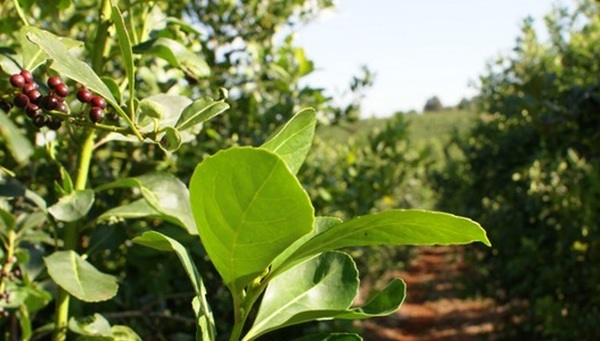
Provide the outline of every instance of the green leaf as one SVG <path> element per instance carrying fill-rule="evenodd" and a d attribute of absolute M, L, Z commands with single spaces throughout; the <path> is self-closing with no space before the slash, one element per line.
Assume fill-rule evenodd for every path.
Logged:
<path fill-rule="evenodd" d="M 174 127 L 180 130 L 184 130 L 189 129 L 227 110 L 229 106 L 223 99 L 214 101 L 216 100 L 205 96 L 195 101 L 184 109 Z"/>
<path fill-rule="evenodd" d="M 166 152 L 173 152 L 179 149 L 182 143 L 182 137 L 180 133 L 176 128 L 170 127 L 164 127 L 162 130 L 162 135 L 160 138 L 159 145 L 162 150 Z"/>
<path fill-rule="evenodd" d="M 103 82 L 108 88 L 118 103 L 121 103 L 122 99 L 122 95 L 121 90 L 118 84 L 113 78 L 106 76 L 102 76 L 101 79 Z"/>
<path fill-rule="evenodd" d="M 123 187 L 134 187 L 140 189 L 143 197 L 154 210 L 159 213 L 161 218 L 175 223 L 180 226 L 183 227 L 193 234 L 197 234 L 197 231 L 189 200 L 189 193 L 187 187 L 176 177 L 169 173 L 152 173 L 133 178 L 126 178 L 98 187 L 97 191 Z M 124 208 L 120 213 L 127 213 L 133 218 L 135 214 L 132 208 L 139 208 L 138 217 L 145 213 L 152 215 L 152 211 L 141 205 L 133 207 Z M 109 211 L 102 214 L 103 218 L 110 214 L 115 214 L 115 210 L 112 213 Z"/>
<path fill-rule="evenodd" d="M 28 162 L 33 154 L 33 147 L 31 143 L 20 131 L 20 130 L 7 115 L 0 111 L 0 134 L 3 138 L 10 153 L 17 163 L 22 165 Z"/>
<path fill-rule="evenodd" d="M 112 336 L 114 341 L 142 341 L 142 338 L 129 327 L 122 325 L 111 326 Z"/>
<path fill-rule="evenodd" d="M 350 333 L 323 333 L 325 334 L 310 335 L 295 339 L 292 341 L 362 341 L 363 339 L 362 337 L 356 334 Z"/>
<path fill-rule="evenodd" d="M 51 67 L 62 76 L 72 79 L 84 85 L 92 91 L 106 99 L 113 106 L 118 107 L 119 105 L 106 85 L 90 67 L 70 54 L 65 46 L 58 37 L 46 31 L 38 29 L 31 28 L 32 32 L 26 34 L 27 38 L 41 49 L 53 60 Z"/>
<path fill-rule="evenodd" d="M 465 244 L 480 241 L 489 247 L 490 243 L 483 228 L 477 223 L 469 219 L 446 213 L 420 210 L 392 210 L 384 212 L 362 216 L 334 226 L 309 240 L 296 251 L 288 260 L 292 263 L 322 252 L 346 247 L 382 245 L 440 245 Z"/>
<path fill-rule="evenodd" d="M 154 218 L 161 217 L 161 214 L 148 203 L 148 201 L 142 198 L 125 205 L 116 207 L 109 210 L 105 212 L 96 219 L 99 221 L 109 220 L 112 218 L 134 219 L 139 218 Z M 177 224 L 179 222 L 171 220 L 170 218 L 165 220 L 167 220 Z"/>
<path fill-rule="evenodd" d="M 67 222 L 74 222 L 86 216 L 91 208 L 94 201 L 94 192 L 91 190 L 78 190 L 80 191 L 75 191 L 67 195 L 60 198 L 58 202 L 48 208 L 48 212 L 57 220 Z"/>
<path fill-rule="evenodd" d="M 349 308 L 357 294 L 359 286 L 358 271 L 352 258 L 347 254 L 335 251 L 321 254 L 302 263 L 272 279 L 266 290 L 254 323 L 252 327 L 243 340 L 251 340 L 270 331 L 292 325 L 306 322 L 317 319 L 332 318 L 328 311 L 335 310 L 345 310 Z"/>
<path fill-rule="evenodd" d="M 310 108 L 299 111 L 291 120 L 284 125 L 282 129 L 260 147 L 271 151 L 279 155 L 288 165 L 295 175 L 304 161 L 312 144 L 316 125 L 316 113 L 314 109 Z"/>
<path fill-rule="evenodd" d="M 43 198 L 36 193 L 24 187 L 21 183 L 14 179 L 5 179 L 0 176 L 0 197 L 21 197 L 26 199 L 35 204 L 39 208 L 45 212 L 47 208 L 46 203 Z"/>
<path fill-rule="evenodd" d="M 8 281 L 6 289 L 10 294 L 10 302 L 0 301 L 0 306 L 2 307 L 15 309 L 24 305 L 29 313 L 34 313 L 48 305 L 52 301 L 52 297 L 50 293 L 37 286 L 33 283 L 27 283 L 27 285 L 16 285 L 15 282 Z"/>
<path fill-rule="evenodd" d="M 128 33 L 121 13 L 118 7 L 113 5 L 112 8 L 112 17 L 116 30 L 118 43 L 120 48 L 127 76 L 130 99 L 135 98 L 135 69 L 132 50 L 131 41 Z"/>
<path fill-rule="evenodd" d="M 182 69 L 182 70 L 196 78 L 205 77 L 210 74 L 210 69 L 208 65 L 196 52 L 190 51 L 187 47 L 172 39 L 163 37 L 156 39 L 147 41 L 133 47 L 134 53 L 152 55 L 166 61 L 173 67 Z"/>
<path fill-rule="evenodd" d="M 406 294 L 406 285 L 402 279 L 396 278 L 391 281 L 383 290 L 372 296 L 362 307 L 354 307 L 344 312 L 340 312 L 335 318 L 340 319 L 352 319 L 350 320 L 364 319 L 381 316 L 387 316 L 394 313 L 399 309 L 405 298 Z"/>
<path fill-rule="evenodd" d="M 314 222 L 313 211 L 308 195 L 283 161 L 276 155 L 265 150 L 245 147 L 221 151 L 205 160 L 197 166 L 190 182 L 190 196 L 193 212 L 201 239 L 211 260 L 227 285 L 234 294 L 239 294 L 243 287 L 263 272 L 276 257 L 297 239 L 311 231 Z"/>
<path fill-rule="evenodd" d="M 96 302 L 108 300 L 116 295 L 118 287 L 117 282 L 115 277 L 100 272 L 88 262 L 72 251 L 58 251 L 44 258 L 44 260 L 50 276 L 56 283 L 70 294 L 85 302 Z"/>
<path fill-rule="evenodd" d="M 138 109 L 140 110 L 139 121 L 143 120 L 145 116 L 156 119 L 160 119 L 164 117 L 165 110 L 164 106 L 154 101 L 146 99 L 143 99 L 140 103 Z"/>
<path fill-rule="evenodd" d="M 112 332 L 110 324 L 101 314 L 95 313 L 94 315 L 82 317 L 70 317 L 68 324 L 68 328 L 74 333 L 86 336 L 103 337 L 112 337 Z"/>
<path fill-rule="evenodd" d="M 175 240 L 158 232 L 153 231 L 149 231 L 144 233 L 140 236 L 133 239 L 133 242 L 142 245 L 163 251 L 174 251 L 180 260 L 191 282 L 196 294 L 196 303 L 200 305 L 195 309 L 197 321 L 203 328 L 202 335 L 207 336 L 202 340 L 215 340 L 216 330 L 213 316 L 206 298 L 206 290 L 202 279 L 190 256 L 185 247 Z"/>

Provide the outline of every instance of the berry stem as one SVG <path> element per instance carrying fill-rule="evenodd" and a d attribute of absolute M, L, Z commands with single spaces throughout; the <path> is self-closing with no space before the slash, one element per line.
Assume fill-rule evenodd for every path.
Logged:
<path fill-rule="evenodd" d="M 25 16 L 25 14 L 23 10 L 20 5 L 18 0 L 13 0 L 13 4 L 15 7 L 15 9 L 19 17 L 25 26 L 29 26 L 30 25 Z"/>

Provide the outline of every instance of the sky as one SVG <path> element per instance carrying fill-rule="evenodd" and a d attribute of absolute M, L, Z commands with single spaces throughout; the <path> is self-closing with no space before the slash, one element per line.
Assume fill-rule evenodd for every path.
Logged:
<path fill-rule="evenodd" d="M 508 53 L 514 46 L 523 19 L 530 15 L 535 19 L 536 27 L 543 30 L 543 16 L 549 12 L 555 4 L 572 5 L 570 0 L 399 0 L 339 0 L 335 9 L 325 11 L 314 21 L 297 30 L 296 42 L 315 63 L 317 70 L 305 80 L 307 84 L 326 89 L 327 94 L 339 99 L 354 75 L 358 75 L 361 65 L 365 65 L 376 74 L 374 86 L 367 92 L 363 105 L 363 117 L 388 116 L 398 111 L 422 110 L 427 99 L 437 95 L 444 106 L 454 106 L 464 97 L 468 98 L 478 93 L 473 84 L 484 71 L 486 63 L 502 53 Z"/>

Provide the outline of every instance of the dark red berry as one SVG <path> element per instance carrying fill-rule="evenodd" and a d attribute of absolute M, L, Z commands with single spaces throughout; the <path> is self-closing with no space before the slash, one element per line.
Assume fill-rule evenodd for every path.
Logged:
<path fill-rule="evenodd" d="M 0 100 L 0 109 L 6 112 L 7 113 L 11 110 L 12 106 L 10 103 L 1 99 Z"/>
<path fill-rule="evenodd" d="M 79 89 L 77 93 L 77 98 L 80 102 L 85 103 L 89 103 L 92 99 L 94 97 L 91 91 L 87 90 L 89 89 L 81 88 L 83 89 Z"/>
<path fill-rule="evenodd" d="M 35 126 L 39 128 L 43 127 L 46 123 L 46 119 L 44 115 L 38 115 L 34 117 L 33 116 L 32 121 L 34 125 Z"/>
<path fill-rule="evenodd" d="M 38 89 L 38 87 L 36 83 L 26 83 L 23 87 L 22 89 L 23 93 L 26 93 L 33 90 Z"/>
<path fill-rule="evenodd" d="M 29 97 L 26 95 L 22 93 L 20 94 L 19 94 L 15 97 L 13 102 L 15 106 L 20 107 L 18 108 L 23 108 L 27 107 L 30 102 Z"/>
<path fill-rule="evenodd" d="M 24 78 L 24 82 L 27 83 L 33 83 L 33 77 L 31 73 L 27 70 L 22 70 L 20 73 L 20 75 Z"/>
<path fill-rule="evenodd" d="M 92 107 L 96 107 L 102 109 L 106 108 L 107 104 L 103 97 L 97 96 L 93 96 L 90 103 L 91 103 Z"/>
<path fill-rule="evenodd" d="M 54 130 L 58 130 L 61 127 L 62 123 L 60 119 L 56 118 L 52 118 L 46 121 L 46 126 L 50 129 Z M 18 277 L 19 277 L 16 273 L 15 275 Z"/>
<path fill-rule="evenodd" d="M 104 113 L 102 108 L 98 107 L 93 107 L 90 109 L 89 116 L 90 120 L 94 123 L 99 123 L 103 120 L 104 116 Z"/>
<path fill-rule="evenodd" d="M 49 88 L 53 89 L 60 84 L 63 84 L 62 80 L 57 76 L 50 76 L 47 81 L 47 84 Z"/>
<path fill-rule="evenodd" d="M 69 92 L 68 86 L 62 82 L 54 87 L 54 93 L 58 96 L 62 97 L 63 98 L 68 96 Z"/>
<path fill-rule="evenodd" d="M 34 89 L 30 91 L 25 94 L 29 97 L 30 102 L 37 103 L 41 100 L 42 96 L 38 89 Z"/>
<path fill-rule="evenodd" d="M 25 84 L 25 80 L 23 76 L 19 74 L 13 74 L 10 78 L 10 82 L 13 87 L 18 88 L 22 88 Z"/>
<path fill-rule="evenodd" d="M 68 113 L 68 107 L 65 102 L 59 101 L 58 105 L 56 109 L 56 110 L 64 113 Z"/>
<path fill-rule="evenodd" d="M 42 111 L 36 104 L 31 103 L 27 106 L 26 110 L 26 114 L 31 118 L 33 118 L 41 115 Z"/>
<path fill-rule="evenodd" d="M 41 107 L 46 110 L 53 110 L 57 108 L 59 102 L 57 98 L 54 96 L 50 95 L 42 98 L 40 104 Z"/>

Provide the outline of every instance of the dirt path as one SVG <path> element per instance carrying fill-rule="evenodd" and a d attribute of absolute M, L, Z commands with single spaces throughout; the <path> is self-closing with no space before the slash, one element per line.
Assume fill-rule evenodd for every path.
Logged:
<path fill-rule="evenodd" d="M 493 339 L 492 334 L 495 308 L 492 300 L 482 300 L 464 299 L 460 297 L 460 276 L 468 276 L 468 271 L 462 256 L 465 248 L 455 247 L 422 247 L 415 250 L 414 256 L 405 271 L 396 274 L 407 282 L 407 297 L 405 302 L 397 313 L 388 317 L 369 320 L 364 323 L 365 330 L 364 335 L 366 340 L 373 340 L 390 341 L 394 340 L 409 341 L 464 341 L 487 340 Z"/>

